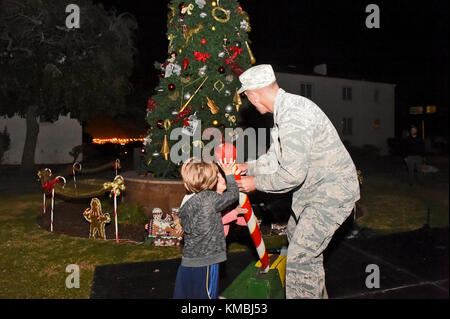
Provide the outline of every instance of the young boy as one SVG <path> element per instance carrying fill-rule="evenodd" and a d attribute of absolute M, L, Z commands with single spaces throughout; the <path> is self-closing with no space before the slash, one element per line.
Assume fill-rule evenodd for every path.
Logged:
<path fill-rule="evenodd" d="M 227 190 L 222 195 L 213 190 L 217 183 L 219 171 L 216 163 L 208 163 L 198 160 L 191 159 L 182 165 L 181 173 L 185 188 L 193 195 L 184 199 L 180 208 L 179 215 L 184 233 L 184 245 L 182 255 L 182 260 L 177 273 L 174 294 L 175 299 L 217 299 L 219 275 L 219 263 L 226 261 L 226 245 L 223 225 L 220 212 L 239 199 L 239 191 L 232 172 L 234 162 L 218 162 L 226 176 Z"/>

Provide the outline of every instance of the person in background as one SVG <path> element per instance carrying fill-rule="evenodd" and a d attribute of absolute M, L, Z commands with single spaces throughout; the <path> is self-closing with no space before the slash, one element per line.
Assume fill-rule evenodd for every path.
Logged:
<path fill-rule="evenodd" d="M 418 181 L 420 185 L 423 185 L 423 174 L 422 167 L 424 159 L 425 150 L 425 146 L 423 141 L 418 135 L 418 131 L 416 127 L 412 126 L 410 130 L 410 134 L 405 140 L 405 160 L 408 170 L 408 182 L 411 187 L 414 182 L 416 176 Z"/>

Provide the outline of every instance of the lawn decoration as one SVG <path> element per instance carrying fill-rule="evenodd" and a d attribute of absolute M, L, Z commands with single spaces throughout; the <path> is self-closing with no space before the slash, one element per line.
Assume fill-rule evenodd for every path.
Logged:
<path fill-rule="evenodd" d="M 114 206 L 115 222 L 115 226 L 116 240 L 117 244 L 119 242 L 118 231 L 117 208 L 117 197 L 120 196 L 121 192 L 125 190 L 126 188 L 124 184 L 124 180 L 122 176 L 118 175 L 114 178 L 113 182 L 107 182 L 103 184 L 103 188 L 106 190 L 110 190 L 110 197 L 114 196 Z"/>
<path fill-rule="evenodd" d="M 55 185 L 59 183 L 62 179 L 64 183 L 63 188 L 66 183 L 66 179 L 62 176 L 58 176 L 53 179 L 51 178 L 52 174 L 51 170 L 48 168 L 46 168 L 39 170 L 37 174 L 41 182 L 41 186 L 43 191 L 43 214 L 47 213 L 46 212 L 46 194 L 51 194 L 51 210 L 50 227 L 50 231 L 53 232 L 53 221 L 54 205 L 55 189 Z"/>
<path fill-rule="evenodd" d="M 265 273 L 269 271 L 269 263 L 268 256 L 260 230 L 258 226 L 257 219 L 254 213 L 250 202 L 247 194 L 240 192 L 239 197 L 239 203 L 241 207 L 248 211 L 243 216 L 246 222 L 252 239 L 257 251 L 259 257 L 262 264 L 261 272 Z M 218 160 L 231 159 L 235 161 L 237 157 L 237 153 L 235 148 L 232 144 L 228 143 L 222 143 L 216 147 L 215 154 L 215 158 Z M 237 173 L 236 175 L 237 167 L 235 164 L 233 171 L 236 180 L 240 180 L 241 176 Z"/>
<path fill-rule="evenodd" d="M 154 208 L 152 212 L 152 219 L 145 226 L 146 231 L 148 232 L 148 236 L 147 241 L 155 246 L 180 246 L 183 236 L 183 231 L 181 225 L 181 221 L 178 215 L 178 209 L 172 209 L 171 213 L 166 214 L 164 220 L 162 217 L 163 213 L 160 208 Z"/>
<path fill-rule="evenodd" d="M 101 201 L 97 198 L 92 198 L 90 204 L 90 208 L 87 208 L 83 213 L 84 218 L 90 223 L 90 231 L 89 238 L 97 238 L 101 239 L 106 240 L 105 228 L 105 224 L 110 222 L 110 216 L 108 213 L 104 214 L 102 212 Z"/>
<path fill-rule="evenodd" d="M 76 170 L 81 171 L 82 169 L 82 167 L 81 163 L 77 162 L 75 162 L 72 167 L 72 172 L 74 183 L 74 187 L 77 188 L 76 179 Z M 78 168 L 75 167 L 79 166 L 78 167 Z"/>

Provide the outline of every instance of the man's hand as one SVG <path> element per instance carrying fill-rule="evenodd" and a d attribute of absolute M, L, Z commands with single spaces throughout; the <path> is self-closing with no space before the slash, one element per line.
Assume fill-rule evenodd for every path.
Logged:
<path fill-rule="evenodd" d="M 243 175 L 247 174 L 248 170 L 248 164 L 246 163 L 239 163 L 241 164 L 236 164 L 237 168 L 236 175 Z"/>
<path fill-rule="evenodd" d="M 242 176 L 241 179 L 236 181 L 238 185 L 240 191 L 245 193 L 249 193 L 256 190 L 254 183 L 254 176 Z"/>

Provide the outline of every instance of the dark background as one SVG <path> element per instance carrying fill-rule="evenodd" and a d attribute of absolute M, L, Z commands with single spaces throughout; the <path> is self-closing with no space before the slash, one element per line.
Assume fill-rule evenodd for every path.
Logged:
<path fill-rule="evenodd" d="M 322 0 L 276 1 L 242 0 L 240 4 L 249 15 L 252 28 L 250 35 L 252 49 L 258 64 L 271 63 L 276 71 L 288 71 L 310 74 L 316 64 L 327 63 L 328 75 L 347 78 L 363 79 L 397 84 L 396 91 L 396 137 L 400 136 L 402 130 L 420 119 L 408 115 L 408 108 L 412 106 L 438 105 L 438 114 L 431 116 L 432 128 L 431 134 L 448 136 L 448 60 L 449 44 L 448 11 L 449 3 L 445 0 L 422 1 L 414 0 L 384 0 L 370 1 L 354 0 L 328 1 Z M 167 7 L 170 1 L 164 0 L 143 1 L 139 0 L 98 0 L 108 9 L 114 8 L 119 12 L 127 11 L 137 18 L 138 24 L 136 65 L 133 80 L 135 91 L 150 95 L 158 82 L 157 72 L 153 65 L 155 61 L 164 61 L 167 57 L 168 40 L 166 39 Z M 366 17 L 370 14 L 365 12 L 366 6 L 373 3 L 380 7 L 381 29 L 368 29 L 365 25 Z M 146 110 L 144 99 L 142 109 Z"/>

